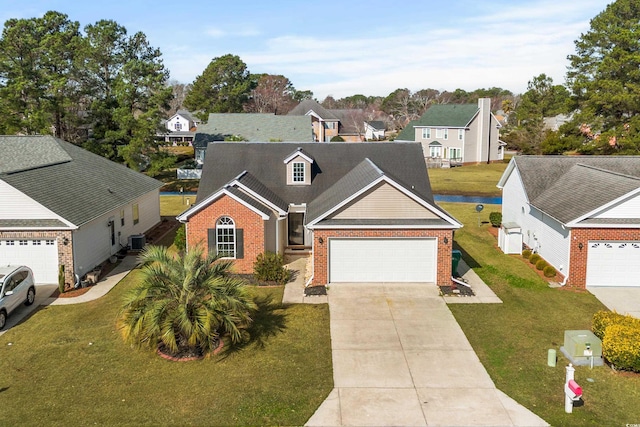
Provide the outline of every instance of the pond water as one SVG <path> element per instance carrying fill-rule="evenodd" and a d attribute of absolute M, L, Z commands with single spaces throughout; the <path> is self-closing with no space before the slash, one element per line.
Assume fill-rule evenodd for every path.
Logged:
<path fill-rule="evenodd" d="M 459 195 L 434 195 L 434 200 L 437 202 L 469 203 L 492 204 L 502 204 L 502 197 L 471 196 Z"/>

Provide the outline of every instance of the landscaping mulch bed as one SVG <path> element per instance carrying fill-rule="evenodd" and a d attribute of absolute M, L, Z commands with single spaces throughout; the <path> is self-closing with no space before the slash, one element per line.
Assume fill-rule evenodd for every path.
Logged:
<path fill-rule="evenodd" d="M 318 296 L 327 295 L 327 293 L 326 286 L 309 286 L 304 288 L 304 295 L 307 296 Z"/>
<path fill-rule="evenodd" d="M 462 297 L 467 296 L 476 296 L 471 288 L 462 285 L 452 286 L 439 286 L 441 295 L 446 296 L 458 296 Z"/>

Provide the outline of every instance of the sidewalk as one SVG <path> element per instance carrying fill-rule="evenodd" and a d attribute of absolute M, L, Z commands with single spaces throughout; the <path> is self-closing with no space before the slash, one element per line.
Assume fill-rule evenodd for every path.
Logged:
<path fill-rule="evenodd" d="M 110 272 L 97 283 L 91 287 L 86 293 L 75 297 L 63 298 L 48 298 L 42 305 L 65 305 L 82 303 L 98 299 L 106 294 L 137 265 L 137 256 L 128 255 Z"/>

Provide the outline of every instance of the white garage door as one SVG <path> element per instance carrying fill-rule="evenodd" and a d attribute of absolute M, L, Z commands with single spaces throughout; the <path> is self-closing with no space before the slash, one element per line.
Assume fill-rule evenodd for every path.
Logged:
<path fill-rule="evenodd" d="M 436 239 L 330 239 L 329 250 L 329 281 L 333 283 L 338 282 L 435 282 L 436 276 Z"/>
<path fill-rule="evenodd" d="M 586 286 L 633 286 L 640 287 L 640 242 L 602 241 L 589 241 L 588 245 Z"/>
<path fill-rule="evenodd" d="M 57 242 L 53 239 L 47 240 L 44 239 L 40 240 L 29 239 L 27 240 L 0 240 L 0 263 L 4 264 L 25 265 L 32 269 L 36 283 L 41 284 L 48 283 L 57 284 L 58 264 Z"/>

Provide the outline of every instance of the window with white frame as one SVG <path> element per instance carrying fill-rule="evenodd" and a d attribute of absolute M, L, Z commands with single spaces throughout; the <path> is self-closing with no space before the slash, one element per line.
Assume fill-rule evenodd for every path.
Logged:
<path fill-rule="evenodd" d="M 431 137 L 431 128 L 423 128 L 422 131 L 422 139 L 430 139 Z"/>
<path fill-rule="evenodd" d="M 448 139 L 448 129 L 444 128 L 440 128 L 436 129 L 436 138 Z"/>
<path fill-rule="evenodd" d="M 463 140 L 464 138 L 464 134 L 465 130 L 463 129 L 459 129 L 458 132 L 458 140 Z"/>
<path fill-rule="evenodd" d="M 438 158 L 441 157 L 442 151 L 442 146 L 440 145 L 430 145 L 429 148 L 430 157 L 434 158 Z"/>
<path fill-rule="evenodd" d="M 219 219 L 216 224 L 216 249 L 219 256 L 226 258 L 236 258 L 236 243 L 235 222 L 229 217 L 224 216 Z"/>
<path fill-rule="evenodd" d="M 460 159 L 461 157 L 461 149 L 459 148 L 449 148 L 449 159 Z"/>
<path fill-rule="evenodd" d="M 292 182 L 297 183 L 303 183 L 305 180 L 305 166 L 304 162 L 294 162 L 292 166 Z"/>
<path fill-rule="evenodd" d="M 177 131 L 181 131 L 182 129 L 182 124 L 180 122 L 176 122 L 175 125 L 175 130 Z"/>

